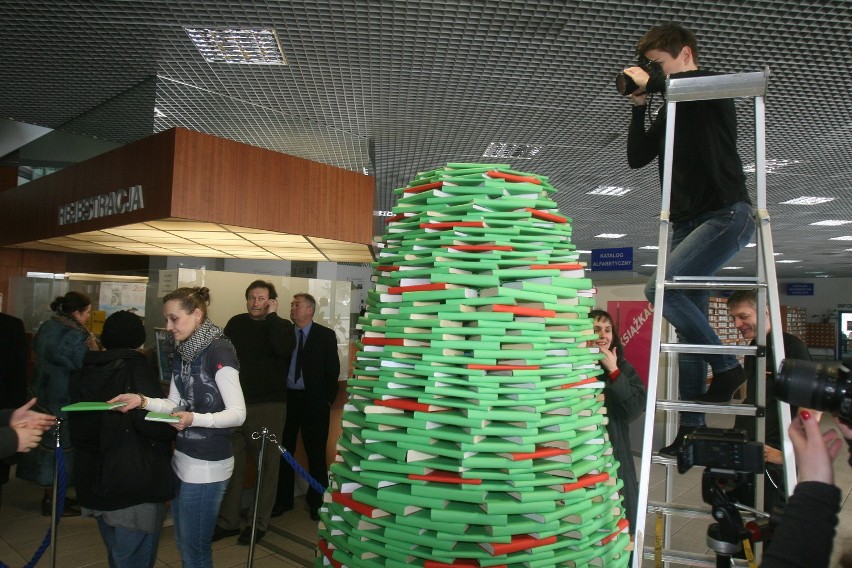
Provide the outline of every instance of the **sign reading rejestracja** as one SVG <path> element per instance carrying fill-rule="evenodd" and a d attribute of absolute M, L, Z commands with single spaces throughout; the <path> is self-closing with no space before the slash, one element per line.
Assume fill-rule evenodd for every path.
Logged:
<path fill-rule="evenodd" d="M 89 197 L 64 205 L 60 206 L 58 214 L 59 225 L 65 225 L 138 210 L 144 208 L 143 190 L 141 185 L 136 185 L 126 189 L 121 189 L 111 192 Z"/>

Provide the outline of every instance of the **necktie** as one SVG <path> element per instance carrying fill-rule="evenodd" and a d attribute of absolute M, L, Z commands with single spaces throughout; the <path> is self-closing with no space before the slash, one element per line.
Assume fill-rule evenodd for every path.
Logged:
<path fill-rule="evenodd" d="M 304 332 L 300 329 L 298 332 L 298 342 L 296 354 L 296 359 L 294 371 L 294 381 L 297 382 L 301 379 L 302 375 L 301 358 L 303 349 L 304 339 Z"/>

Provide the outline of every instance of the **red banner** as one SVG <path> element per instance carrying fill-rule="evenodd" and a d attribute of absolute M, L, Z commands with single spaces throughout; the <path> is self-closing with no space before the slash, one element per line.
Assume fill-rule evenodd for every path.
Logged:
<path fill-rule="evenodd" d="M 607 310 L 613 317 L 622 343 L 624 347 L 624 357 L 632 364 L 647 388 L 654 305 L 647 301 L 608 301 Z"/>

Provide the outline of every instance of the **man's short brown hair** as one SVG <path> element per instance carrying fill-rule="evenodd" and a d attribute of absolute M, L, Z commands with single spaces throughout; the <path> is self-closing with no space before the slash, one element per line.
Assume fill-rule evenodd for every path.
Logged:
<path fill-rule="evenodd" d="M 676 23 L 665 23 L 649 29 L 636 44 L 636 54 L 642 56 L 649 50 L 654 49 L 663 51 L 676 58 L 684 47 L 690 47 L 692 58 L 697 66 L 698 60 L 698 47 L 696 38 L 690 30 Z"/>

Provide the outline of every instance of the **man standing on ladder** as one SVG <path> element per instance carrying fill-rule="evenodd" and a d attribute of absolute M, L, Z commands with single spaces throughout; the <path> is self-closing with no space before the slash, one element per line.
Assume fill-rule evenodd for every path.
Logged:
<path fill-rule="evenodd" d="M 735 103 L 729 98 L 678 103 L 671 187 L 672 242 L 665 280 L 680 276 L 712 276 L 751 240 L 755 226 L 741 161 L 736 148 L 737 133 Z M 630 168 L 641 168 L 657 158 L 662 179 L 665 142 L 666 110 L 665 105 L 647 129 L 645 125 L 647 93 L 664 93 L 667 77 L 676 78 L 711 76 L 716 73 L 698 70 L 698 46 L 693 33 L 677 24 L 667 23 L 650 29 L 639 41 L 636 48 L 639 64 L 623 72 L 639 87 L 630 94 L 633 106 L 627 146 L 628 161 Z M 727 403 L 746 378 L 743 368 L 734 355 L 710 354 L 678 354 L 680 399 L 711 403 Z M 663 315 L 674 326 L 680 343 L 722 345 L 707 318 L 709 290 L 673 290 L 665 291 Z M 704 413 L 682 412 L 677 438 L 659 453 L 674 455 L 684 435 L 705 424 Z M 651 276 L 645 290 L 646 298 L 654 302 L 656 276 Z M 706 394 L 707 363 L 712 367 L 713 377 Z"/>

